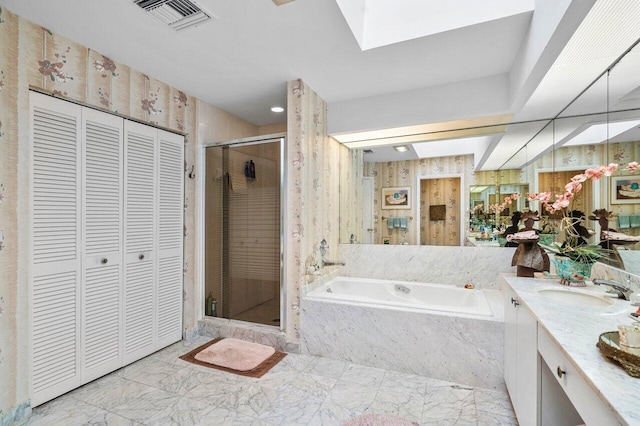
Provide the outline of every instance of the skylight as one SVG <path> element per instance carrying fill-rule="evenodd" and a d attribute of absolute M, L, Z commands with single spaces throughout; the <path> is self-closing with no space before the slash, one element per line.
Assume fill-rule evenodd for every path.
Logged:
<path fill-rule="evenodd" d="M 615 137 L 631 129 L 640 125 L 640 120 L 632 120 L 628 121 L 608 123 L 595 124 L 588 127 L 565 143 L 561 146 L 573 146 L 598 144 Z"/>
<path fill-rule="evenodd" d="M 533 11 L 534 7 L 534 0 L 445 0 L 336 0 L 336 1 L 362 51 L 436 34 Z"/>
<path fill-rule="evenodd" d="M 418 158 L 432 158 L 459 155 L 474 154 L 476 164 L 486 150 L 490 143 L 492 138 L 491 136 L 479 136 L 477 137 L 471 137 L 455 139 L 450 139 L 430 142 L 414 143 L 412 146 L 416 153 Z"/>

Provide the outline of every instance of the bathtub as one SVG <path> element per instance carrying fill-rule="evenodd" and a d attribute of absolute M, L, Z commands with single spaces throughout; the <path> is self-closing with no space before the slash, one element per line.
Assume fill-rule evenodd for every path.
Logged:
<path fill-rule="evenodd" d="M 336 277 L 320 284 L 311 284 L 303 289 L 300 318 L 300 353 L 324 357 L 352 363 L 434 378 L 460 384 L 504 391 L 503 369 L 504 333 L 504 304 L 502 292 L 492 289 L 466 289 L 448 285 L 346 277 Z"/>
<path fill-rule="evenodd" d="M 431 310 L 455 313 L 485 316 L 492 316 L 493 314 L 485 293 L 479 290 L 461 288 L 449 285 L 408 282 L 346 277 L 337 277 L 307 294 L 307 299 L 384 306 L 395 308 L 407 308 L 421 310 Z"/>

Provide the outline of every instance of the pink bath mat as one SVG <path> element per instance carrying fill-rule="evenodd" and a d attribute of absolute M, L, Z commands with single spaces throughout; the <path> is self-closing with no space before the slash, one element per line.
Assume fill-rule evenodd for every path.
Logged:
<path fill-rule="evenodd" d="M 196 360 L 239 371 L 248 371 L 255 368 L 275 353 L 275 349 L 271 347 L 259 344 L 231 338 L 227 338 L 209 346 L 195 355 Z"/>
<path fill-rule="evenodd" d="M 217 338 L 179 357 L 181 359 L 199 365 L 250 377 L 261 377 L 287 355 L 286 353 L 280 352 L 268 346 L 263 345 L 231 338 Z"/>

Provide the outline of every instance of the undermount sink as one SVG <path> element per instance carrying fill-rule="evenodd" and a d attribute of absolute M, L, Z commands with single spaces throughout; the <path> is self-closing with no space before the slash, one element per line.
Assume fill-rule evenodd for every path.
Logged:
<path fill-rule="evenodd" d="M 562 303 L 581 306 L 605 307 L 613 305 L 614 301 L 603 296 L 580 290 L 556 287 L 543 287 L 536 290 L 542 297 Z"/>

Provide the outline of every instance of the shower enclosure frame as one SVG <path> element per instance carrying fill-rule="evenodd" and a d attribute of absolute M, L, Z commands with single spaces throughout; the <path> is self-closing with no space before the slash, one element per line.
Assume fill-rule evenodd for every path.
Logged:
<path fill-rule="evenodd" d="M 285 233 L 286 229 L 287 187 L 287 137 L 286 133 L 273 134 L 249 137 L 222 142 L 211 142 L 203 144 L 197 149 L 196 166 L 196 208 L 197 216 L 196 220 L 197 244 L 196 261 L 197 267 L 196 271 L 197 293 L 195 299 L 196 307 L 195 311 L 198 319 L 206 318 L 204 314 L 205 288 L 205 222 L 206 214 L 205 210 L 206 202 L 206 149 L 213 147 L 233 147 L 280 142 L 280 228 L 279 232 L 280 244 L 280 308 L 280 324 L 279 329 L 284 332 L 286 330 L 287 318 L 286 302 L 287 298 L 286 279 L 286 244 Z"/>

